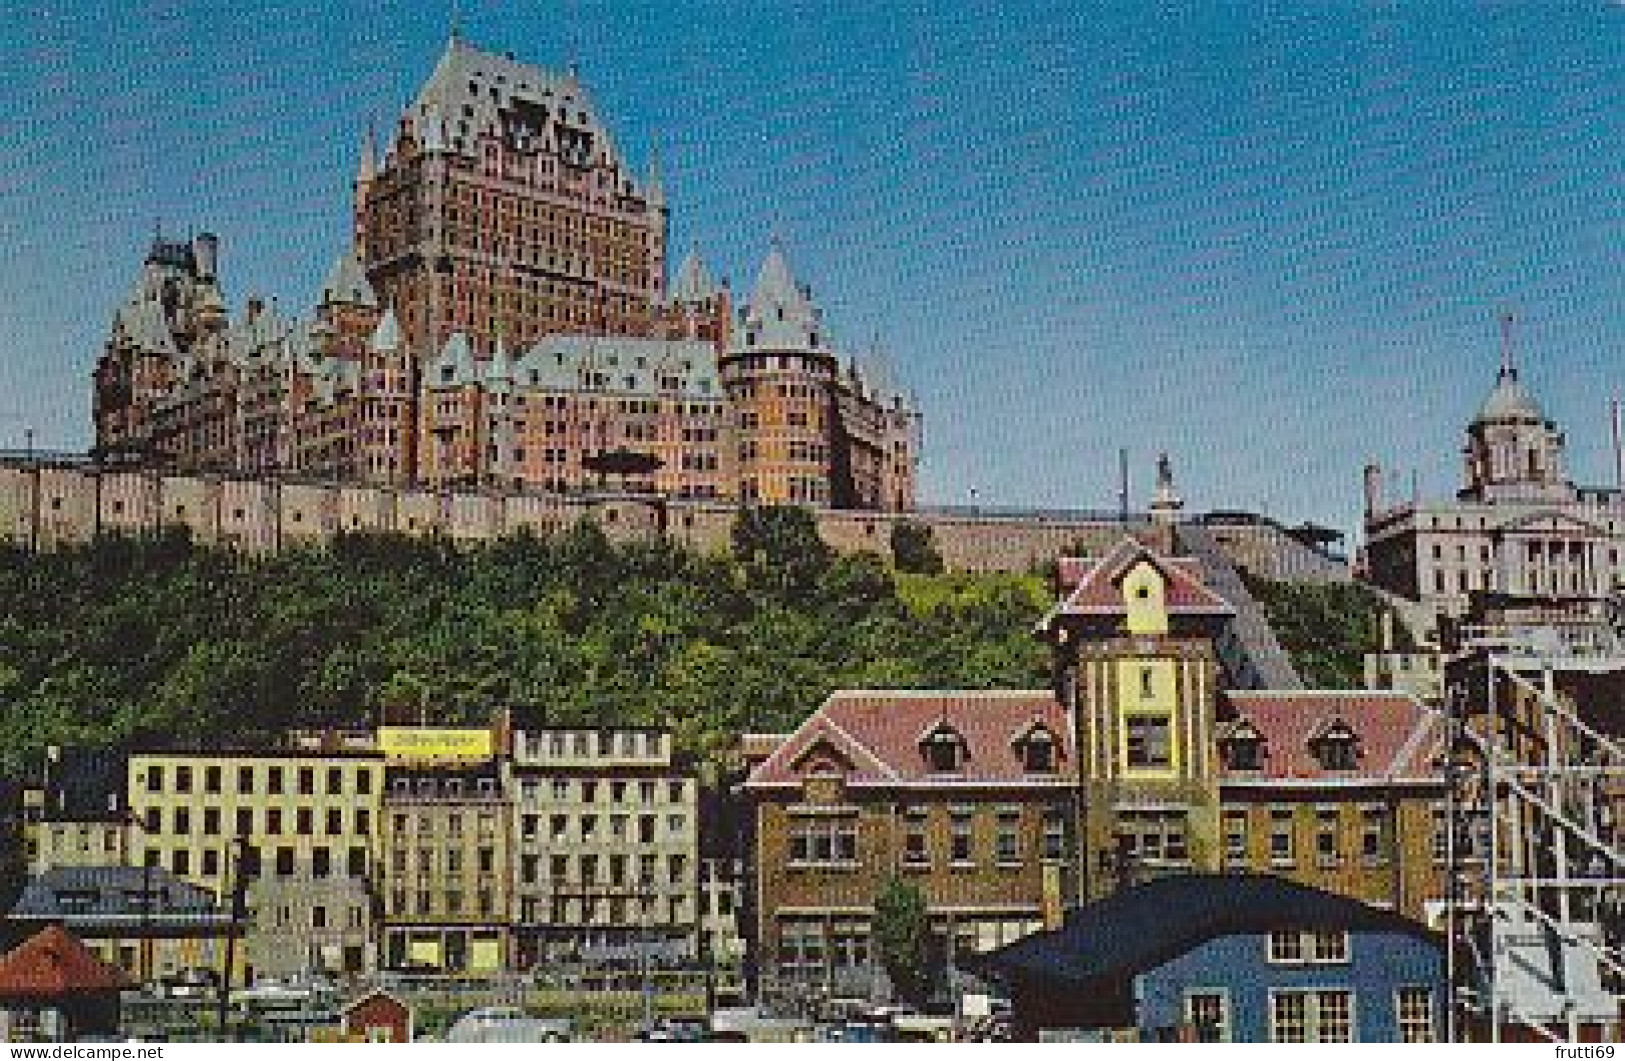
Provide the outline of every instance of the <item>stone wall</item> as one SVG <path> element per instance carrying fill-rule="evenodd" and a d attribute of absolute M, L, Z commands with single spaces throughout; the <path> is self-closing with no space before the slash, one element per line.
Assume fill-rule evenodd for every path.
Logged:
<path fill-rule="evenodd" d="M 626 541 L 661 534 L 701 550 L 727 549 L 736 509 L 731 505 L 612 494 L 569 496 L 479 491 L 440 491 L 347 483 L 98 469 L 73 462 L 0 461 L 0 542 L 42 551 L 89 542 L 103 533 L 146 534 L 168 527 L 185 528 L 196 542 L 256 553 L 327 542 L 342 532 L 395 532 L 415 536 L 442 536 L 458 542 L 489 540 L 527 529 L 538 534 L 553 533 L 581 519 L 594 519 L 613 540 Z M 841 553 L 869 551 L 888 557 L 892 524 L 906 519 L 928 524 L 949 569 L 969 571 L 1024 571 L 1038 568 L 1068 550 L 1100 555 L 1127 533 L 1168 550 L 1167 529 L 1135 516 L 1126 522 L 1105 516 L 921 511 L 908 514 L 819 509 L 816 514 L 822 538 Z"/>

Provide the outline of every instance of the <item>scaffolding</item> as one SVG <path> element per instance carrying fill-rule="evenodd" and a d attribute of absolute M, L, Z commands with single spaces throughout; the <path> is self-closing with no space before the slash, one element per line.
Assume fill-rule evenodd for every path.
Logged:
<path fill-rule="evenodd" d="M 1448 872 L 1446 906 L 1450 992 L 1449 1030 L 1452 1041 L 1619 1041 L 1624 987 L 1625 833 L 1625 649 L 1614 612 L 1589 609 L 1528 611 L 1455 633 L 1446 670 L 1450 732 L 1445 843 Z"/>

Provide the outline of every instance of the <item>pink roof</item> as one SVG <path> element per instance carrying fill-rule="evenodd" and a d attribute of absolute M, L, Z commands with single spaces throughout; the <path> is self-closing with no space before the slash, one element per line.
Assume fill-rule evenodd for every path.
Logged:
<path fill-rule="evenodd" d="M 1126 538 L 1105 556 L 1096 560 L 1064 558 L 1058 563 L 1058 577 L 1066 596 L 1056 609 L 1061 614 L 1119 614 L 1126 611 L 1127 605 L 1121 587 L 1122 579 L 1136 563 L 1145 560 L 1157 568 L 1166 579 L 1165 602 L 1170 614 L 1231 615 L 1234 611 L 1229 602 L 1204 585 L 1201 564 L 1196 558 L 1159 556 L 1134 539 Z"/>
<path fill-rule="evenodd" d="M 1264 738 L 1260 771 L 1223 769 L 1224 780 L 1313 781 L 1432 780 L 1440 776 L 1432 761 L 1443 750 L 1444 728 L 1442 716 L 1407 693 L 1384 691 L 1233 691 L 1227 694 L 1234 718 L 1220 727 L 1220 739 L 1248 724 Z M 1325 770 L 1311 749 L 1312 743 L 1340 720 L 1358 739 L 1357 769 L 1351 771 Z"/>
<path fill-rule="evenodd" d="M 853 691 L 836 691 L 748 777 L 746 788 L 800 784 L 803 778 L 832 768 L 841 771 L 848 785 L 886 786 L 891 785 L 1060 784 L 1072 766 L 1072 744 L 1065 714 L 1050 691 Z M 921 750 L 921 739 L 945 723 L 963 737 L 967 754 L 962 770 L 950 774 L 932 773 Z M 1015 743 L 1038 724 L 1056 741 L 1058 770 L 1052 774 L 1027 774 Z"/>

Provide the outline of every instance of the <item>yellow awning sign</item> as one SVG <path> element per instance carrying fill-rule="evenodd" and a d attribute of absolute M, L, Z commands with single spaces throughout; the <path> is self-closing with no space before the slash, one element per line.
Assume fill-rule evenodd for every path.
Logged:
<path fill-rule="evenodd" d="M 474 760 L 491 758 L 494 753 L 492 734 L 488 729 L 452 729 L 409 727 L 383 727 L 378 730 L 378 744 L 385 758 L 425 760 Z"/>

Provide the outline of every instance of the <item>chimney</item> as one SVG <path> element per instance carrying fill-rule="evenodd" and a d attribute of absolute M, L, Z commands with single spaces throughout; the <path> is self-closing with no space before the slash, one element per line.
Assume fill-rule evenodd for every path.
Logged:
<path fill-rule="evenodd" d="M 265 305 L 263 299 L 258 296 L 252 296 L 248 298 L 246 305 L 246 318 L 249 323 L 253 322 L 262 314 Z"/>

